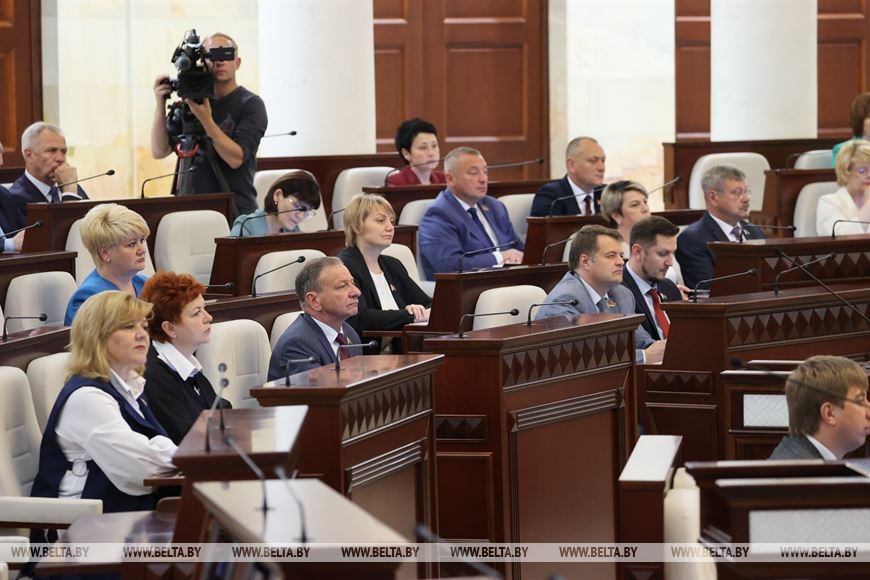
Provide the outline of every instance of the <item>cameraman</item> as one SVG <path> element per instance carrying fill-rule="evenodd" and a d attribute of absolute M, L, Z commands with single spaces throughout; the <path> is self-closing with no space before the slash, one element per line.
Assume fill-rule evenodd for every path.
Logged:
<path fill-rule="evenodd" d="M 236 42 L 226 34 L 216 33 L 203 40 L 206 66 L 214 78 L 214 97 L 199 104 L 192 99 L 184 99 L 191 112 L 201 124 L 213 148 L 217 167 L 223 175 L 229 188 L 235 195 L 236 215 L 254 212 L 257 208 L 256 191 L 253 184 L 258 146 L 267 126 L 266 108 L 261 98 L 237 83 L 236 73 L 241 63 Z M 172 91 L 168 76 L 160 75 L 155 79 L 154 90 L 156 105 L 151 134 L 151 149 L 154 158 L 161 159 L 172 153 L 176 135 L 170 136 L 166 126 L 166 101 Z M 211 193 L 225 191 L 201 148 L 194 162 L 197 170 L 189 175 L 193 183 L 193 193 Z M 212 48 L 232 48 L 232 60 L 211 60 L 208 56 Z"/>

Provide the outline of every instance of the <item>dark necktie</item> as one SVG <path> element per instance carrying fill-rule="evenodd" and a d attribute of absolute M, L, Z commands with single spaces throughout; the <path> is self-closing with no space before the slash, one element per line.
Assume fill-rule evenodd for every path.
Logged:
<path fill-rule="evenodd" d="M 61 199 L 58 187 L 56 186 L 52 186 L 49 192 L 50 198 L 50 203 L 60 203 Z"/>
<path fill-rule="evenodd" d="M 339 360 L 347 360 L 350 356 L 349 349 L 345 348 L 338 348 L 338 356 Z M 349 344 L 349 341 L 343 333 L 339 332 L 337 335 L 336 340 L 337 343 L 342 346 Z"/>
<path fill-rule="evenodd" d="M 467 210 L 472 219 L 475 223 L 480 231 L 483 235 L 485 240 L 489 240 L 491 243 L 491 240 L 477 212 L 476 207 L 472 207 Z"/>
<path fill-rule="evenodd" d="M 731 232 L 737 239 L 738 242 L 743 242 L 744 240 L 743 230 L 740 225 L 741 224 L 736 224 L 733 228 Z"/>
<path fill-rule="evenodd" d="M 668 337 L 669 329 L 669 321 L 666 314 L 661 307 L 661 298 L 657 288 L 651 288 L 648 293 L 652 300 L 654 313 L 658 324 L 661 330 L 662 338 L 665 339 Z"/>
<path fill-rule="evenodd" d="M 584 215 L 589 216 L 593 214 L 593 198 L 591 193 L 585 196 L 584 201 Z"/>

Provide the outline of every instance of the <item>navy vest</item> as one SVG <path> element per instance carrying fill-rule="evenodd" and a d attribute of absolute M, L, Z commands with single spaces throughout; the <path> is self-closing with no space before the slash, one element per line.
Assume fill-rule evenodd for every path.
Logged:
<path fill-rule="evenodd" d="M 31 490 L 31 497 L 58 497 L 60 482 L 71 466 L 57 440 L 56 427 L 60 414 L 69 397 L 79 388 L 87 386 L 96 387 L 112 396 L 118 403 L 122 417 L 132 430 L 149 438 L 159 435 L 167 435 L 144 401 L 140 398 L 141 415 L 135 411 L 110 383 L 100 379 L 84 378 L 75 375 L 69 379 L 60 392 L 48 419 L 40 448 L 39 469 Z M 139 496 L 126 494 L 117 488 L 94 461 L 88 461 L 88 475 L 81 495 L 82 499 L 102 499 L 104 513 L 155 509 L 157 497 L 155 493 Z"/>

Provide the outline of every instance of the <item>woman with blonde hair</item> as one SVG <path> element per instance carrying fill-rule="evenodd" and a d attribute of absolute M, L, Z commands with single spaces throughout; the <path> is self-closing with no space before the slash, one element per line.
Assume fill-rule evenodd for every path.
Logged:
<path fill-rule="evenodd" d="M 634 224 L 650 215 L 647 192 L 643 185 L 635 181 L 621 180 L 607 185 L 602 193 L 600 204 L 602 216 L 609 226 L 617 229 L 622 236 L 624 257 L 627 258 L 629 254 L 628 242 Z"/>
<path fill-rule="evenodd" d="M 47 422 L 40 451 L 39 469 L 30 494 L 35 497 L 102 499 L 104 513 L 153 509 L 158 499 L 154 488 L 143 485 L 145 480 L 174 470 L 171 460 L 176 448 L 141 396 L 144 389 L 144 380 L 141 375 L 146 361 L 149 342 L 147 327 L 152 305 L 128 294 L 118 291 L 106 291 L 91 297 L 83 305 L 72 325 L 69 366 L 70 375 L 55 402 Z"/>
<path fill-rule="evenodd" d="M 148 251 L 147 242 L 150 230 L 144 219 L 137 213 L 119 204 L 108 203 L 95 206 L 83 218 L 80 230 L 82 241 L 95 263 L 95 270 L 91 272 L 71 298 L 67 307 L 64 325 L 71 325 L 80 306 L 92 295 L 109 290 L 118 290 L 138 297 L 147 278 L 139 273 L 145 268 Z"/>
<path fill-rule="evenodd" d="M 870 221 L 870 142 L 862 140 L 845 142 L 836 158 L 835 169 L 839 189 L 834 193 L 821 196 L 817 202 L 816 225 L 817 236 L 857 234 L 866 234 L 870 229 L 867 224 L 843 222 L 833 225 L 839 220 Z"/>
<path fill-rule="evenodd" d="M 406 269 L 398 259 L 381 254 L 392 243 L 395 226 L 395 213 L 389 202 L 381 195 L 360 195 L 353 198 L 344 211 L 344 223 L 347 247 L 337 255 L 348 269 L 361 293 L 357 314 L 347 321 L 360 335 L 367 330 L 398 330 L 408 323 L 428 321 L 431 299 L 409 276 Z"/>

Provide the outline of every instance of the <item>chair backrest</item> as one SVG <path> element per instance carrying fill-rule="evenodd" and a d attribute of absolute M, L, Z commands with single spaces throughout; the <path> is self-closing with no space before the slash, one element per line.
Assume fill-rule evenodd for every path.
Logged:
<path fill-rule="evenodd" d="M 272 327 L 270 335 L 270 345 L 272 350 L 274 350 L 275 346 L 283 333 L 296 319 L 303 312 L 299 311 L 293 311 L 295 312 L 290 312 L 279 315 L 275 320 Z"/>
<path fill-rule="evenodd" d="M 47 420 L 58 394 L 64 385 L 67 374 L 67 366 L 70 353 L 62 352 L 33 359 L 28 365 L 26 373 L 30 387 L 37 420 L 40 432 L 44 431 Z"/>
<path fill-rule="evenodd" d="M 765 175 L 764 171 L 770 169 L 769 163 L 765 157 L 757 153 L 746 152 L 742 153 L 724 153 L 704 155 L 698 159 L 692 169 L 689 185 L 689 207 L 693 209 L 702 209 L 706 208 L 701 181 L 704 173 L 712 167 L 720 165 L 730 165 L 741 169 L 746 175 L 746 183 L 753 193 L 750 203 L 750 210 L 758 212 L 762 209 L 765 184 Z"/>
<path fill-rule="evenodd" d="M 393 243 L 382 251 L 383 254 L 398 259 L 406 269 L 411 279 L 415 281 L 419 285 L 421 280 L 420 279 L 419 271 L 416 258 L 408 246 Z"/>
<path fill-rule="evenodd" d="M 836 192 L 838 187 L 836 182 L 818 182 L 805 185 L 800 191 L 795 204 L 795 208 L 793 216 L 793 224 L 796 228 L 794 235 L 796 237 L 813 237 L 819 235 L 823 236 L 830 235 L 830 232 L 818 233 L 816 230 L 816 221 L 818 201 L 821 196 Z"/>
<path fill-rule="evenodd" d="M 74 221 L 71 226 L 66 240 L 65 251 L 77 251 L 77 257 L 75 262 L 76 268 L 75 280 L 78 285 L 82 284 L 87 276 L 95 269 L 95 264 L 90 254 L 82 242 L 80 232 L 82 219 Z M 151 277 L 155 271 L 152 257 L 149 252 L 146 256 L 145 268 L 141 273 L 147 277 Z"/>
<path fill-rule="evenodd" d="M 517 316 L 504 315 L 488 316 L 474 318 L 473 330 L 478 330 L 524 322 L 532 304 L 542 303 L 548 294 L 540 287 L 529 285 L 518 285 L 516 286 L 495 288 L 484 291 L 479 296 L 475 308 L 475 314 L 508 311 L 515 308 L 520 311 Z"/>
<path fill-rule="evenodd" d="M 824 149 L 820 150 L 813 150 L 802 153 L 795 162 L 794 169 L 825 169 L 832 168 L 834 164 L 831 149 Z"/>
<path fill-rule="evenodd" d="M 268 367 L 271 350 L 266 330 L 256 321 L 244 319 L 238 319 L 211 324 L 211 341 L 203 345 L 196 351 L 196 357 L 203 366 L 203 372 L 217 392 L 220 388 L 221 378 L 226 378 L 229 384 L 222 395 L 236 407 L 258 407 L 257 401 L 249 396 L 250 387 L 259 387 L 268 381 Z M 221 373 L 219 369 L 221 364 L 226 365 L 225 373 Z"/>
<path fill-rule="evenodd" d="M 264 207 L 264 201 L 269 189 L 276 180 L 292 170 L 290 169 L 281 169 L 277 170 L 265 170 L 255 172 L 254 181 L 254 185 L 257 192 L 257 197 L 258 207 Z M 314 216 L 303 221 L 299 227 L 302 232 L 311 232 L 327 230 L 328 226 L 325 209 L 323 203 L 322 193 L 321 195 L 321 203 Z"/>
<path fill-rule="evenodd" d="M 345 169 L 339 174 L 334 185 L 332 198 L 333 228 L 338 230 L 343 229 L 343 213 L 334 213 L 345 208 L 354 196 L 362 193 L 362 187 L 372 187 L 383 186 L 386 176 L 394 168 L 390 167 L 377 166 L 373 167 L 361 167 Z"/>
<path fill-rule="evenodd" d="M 311 249 L 301 249 L 267 253 L 260 257 L 255 269 L 254 278 L 268 271 L 292 262 L 301 256 L 305 256 L 305 262 L 293 264 L 264 276 L 256 281 L 256 294 L 271 292 L 290 291 L 295 290 L 295 279 L 307 261 L 326 256 L 322 251 Z"/>
<path fill-rule="evenodd" d="M 176 212 L 167 214 L 160 220 L 155 240 L 155 261 L 157 269 L 189 274 L 205 285 L 209 283 L 215 251 L 215 238 L 229 236 L 229 227 L 224 214 L 211 210 L 198 210 L 194 211 Z"/>
<path fill-rule="evenodd" d="M 63 326 L 67 304 L 77 287 L 75 279 L 67 272 L 52 271 L 35 273 L 18 276 L 11 281 L 8 287 L 4 311 L 7 317 L 20 316 L 32 316 L 44 313 L 47 317 L 46 321 L 33 320 L 9 320 L 8 327 L 9 332 L 17 332 L 44 326 Z"/>
<path fill-rule="evenodd" d="M 28 496 L 38 469 L 39 451 L 41 436 L 34 409 L 27 377 L 23 371 L 14 367 L 0 367 L 0 496 Z"/>
<path fill-rule="evenodd" d="M 530 214 L 534 193 L 527 193 L 525 194 L 515 194 L 505 195 L 498 198 L 505 206 L 509 215 L 514 229 L 521 240 L 525 241 L 527 230 L 527 219 Z"/>
<path fill-rule="evenodd" d="M 398 225 L 414 225 L 419 226 L 424 215 L 430 206 L 434 203 L 435 199 L 426 199 L 410 201 L 404 205 L 401 213 L 398 219 Z"/>

